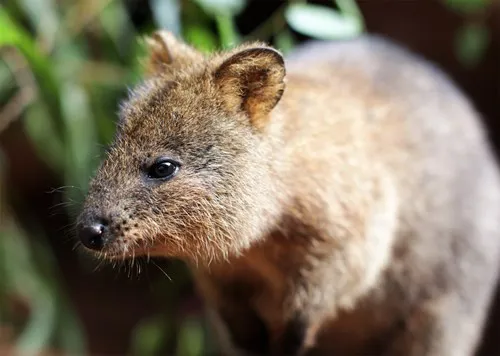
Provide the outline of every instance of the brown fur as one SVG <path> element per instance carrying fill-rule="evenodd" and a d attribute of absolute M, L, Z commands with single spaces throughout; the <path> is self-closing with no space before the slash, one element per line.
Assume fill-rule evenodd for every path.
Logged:
<path fill-rule="evenodd" d="M 342 355 L 471 355 L 478 341 L 498 275 L 500 246 L 498 228 L 500 213 L 499 174 L 476 111 L 443 73 L 425 61 L 381 39 L 369 37 L 338 43 L 315 43 L 304 46 L 284 62 L 278 52 L 261 43 L 253 43 L 206 57 L 162 31 L 152 36 L 147 78 L 123 105 L 117 135 L 106 158 L 93 181 L 80 222 L 93 215 L 110 220 L 110 241 L 99 254 L 109 258 L 145 254 L 182 258 L 189 264 L 219 333 L 221 345 L 226 353 Z M 166 183 L 149 182 L 143 171 L 157 156 L 169 156 L 183 163 L 179 175 Z"/>

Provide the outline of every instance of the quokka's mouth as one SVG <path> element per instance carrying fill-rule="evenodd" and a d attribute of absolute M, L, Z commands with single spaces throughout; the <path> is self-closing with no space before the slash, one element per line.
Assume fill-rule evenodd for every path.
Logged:
<path fill-rule="evenodd" d="M 132 255 L 136 253 L 147 253 L 148 246 L 142 237 L 139 230 L 133 226 L 113 223 L 103 219 L 89 219 L 82 222 L 77 226 L 78 236 L 79 240 L 86 249 L 91 251 L 100 255 Z"/>
<path fill-rule="evenodd" d="M 137 239 L 134 234 L 128 236 L 122 233 L 118 235 L 114 232 L 99 224 L 94 224 L 96 225 L 81 226 L 78 231 L 78 237 L 85 250 L 101 258 L 110 259 L 125 258 L 143 255 L 147 255 L 149 251 L 149 246 L 141 239 Z"/>
<path fill-rule="evenodd" d="M 84 217 L 77 227 L 78 237 L 85 250 L 100 259 L 109 260 L 122 260 L 144 256 L 157 257 L 181 257 L 187 254 L 177 239 L 170 239 L 164 236 L 148 237 L 139 222 L 130 223 L 110 221 L 92 217 Z"/>
<path fill-rule="evenodd" d="M 89 249 L 85 247 L 85 250 L 100 258 L 104 259 L 113 260 L 121 260 L 151 255 L 152 253 L 148 247 L 134 244 L 130 244 L 125 242 L 116 241 L 110 243 L 101 249 L 97 251 L 94 249 Z"/>

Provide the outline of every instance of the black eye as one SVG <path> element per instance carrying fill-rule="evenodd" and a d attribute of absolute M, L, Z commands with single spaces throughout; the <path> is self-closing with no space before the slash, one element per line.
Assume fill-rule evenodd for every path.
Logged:
<path fill-rule="evenodd" d="M 164 159 L 156 162 L 149 168 L 148 173 L 148 177 L 155 179 L 169 179 L 173 177 L 177 172 L 179 168 L 179 164 L 172 160 L 168 159 Z"/>

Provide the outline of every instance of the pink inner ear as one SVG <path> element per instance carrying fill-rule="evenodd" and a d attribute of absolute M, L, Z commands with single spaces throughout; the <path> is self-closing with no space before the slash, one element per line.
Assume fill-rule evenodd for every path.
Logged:
<path fill-rule="evenodd" d="M 285 68 L 283 59 L 278 52 L 270 48 L 252 48 L 241 51 L 232 56 L 223 63 L 215 73 L 215 79 L 219 86 L 221 91 L 221 96 L 230 111 L 238 110 L 242 110 L 247 113 L 251 120 L 255 125 L 270 112 L 280 99 L 284 89 Z"/>
<path fill-rule="evenodd" d="M 150 41 L 150 51 L 151 61 L 157 64 L 171 64 L 173 60 L 172 56 L 167 46 L 165 38 L 159 33 L 154 33 Z"/>
<path fill-rule="evenodd" d="M 244 93 L 244 97 L 246 98 L 253 92 L 265 86 L 266 82 L 268 78 L 268 69 L 259 69 L 254 71 L 251 71 L 246 75 L 242 85 Z"/>
<path fill-rule="evenodd" d="M 252 68 L 261 68 L 265 70 L 268 68 L 277 67 L 281 68 L 284 75 L 284 60 L 279 52 L 269 47 L 256 47 L 252 48 L 249 48 L 236 53 L 222 63 L 215 73 L 215 77 L 219 78 L 230 75 L 232 71 L 235 75 L 247 73 L 252 71 Z"/>

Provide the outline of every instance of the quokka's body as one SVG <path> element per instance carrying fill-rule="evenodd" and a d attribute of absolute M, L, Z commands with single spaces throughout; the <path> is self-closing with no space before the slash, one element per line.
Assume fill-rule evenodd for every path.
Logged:
<path fill-rule="evenodd" d="M 196 283 L 204 297 L 225 354 L 326 355 L 472 355 L 479 339 L 498 277 L 500 248 L 500 184 L 497 166 L 479 117 L 467 99 L 441 71 L 420 58 L 380 38 L 366 36 L 350 41 L 305 44 L 284 60 L 278 52 L 258 42 L 206 57 L 166 33 L 158 32 L 150 39 L 149 76 L 122 107 L 117 137 L 93 182 L 79 224 L 83 243 L 110 258 L 143 254 L 183 258 L 192 268 Z"/>

